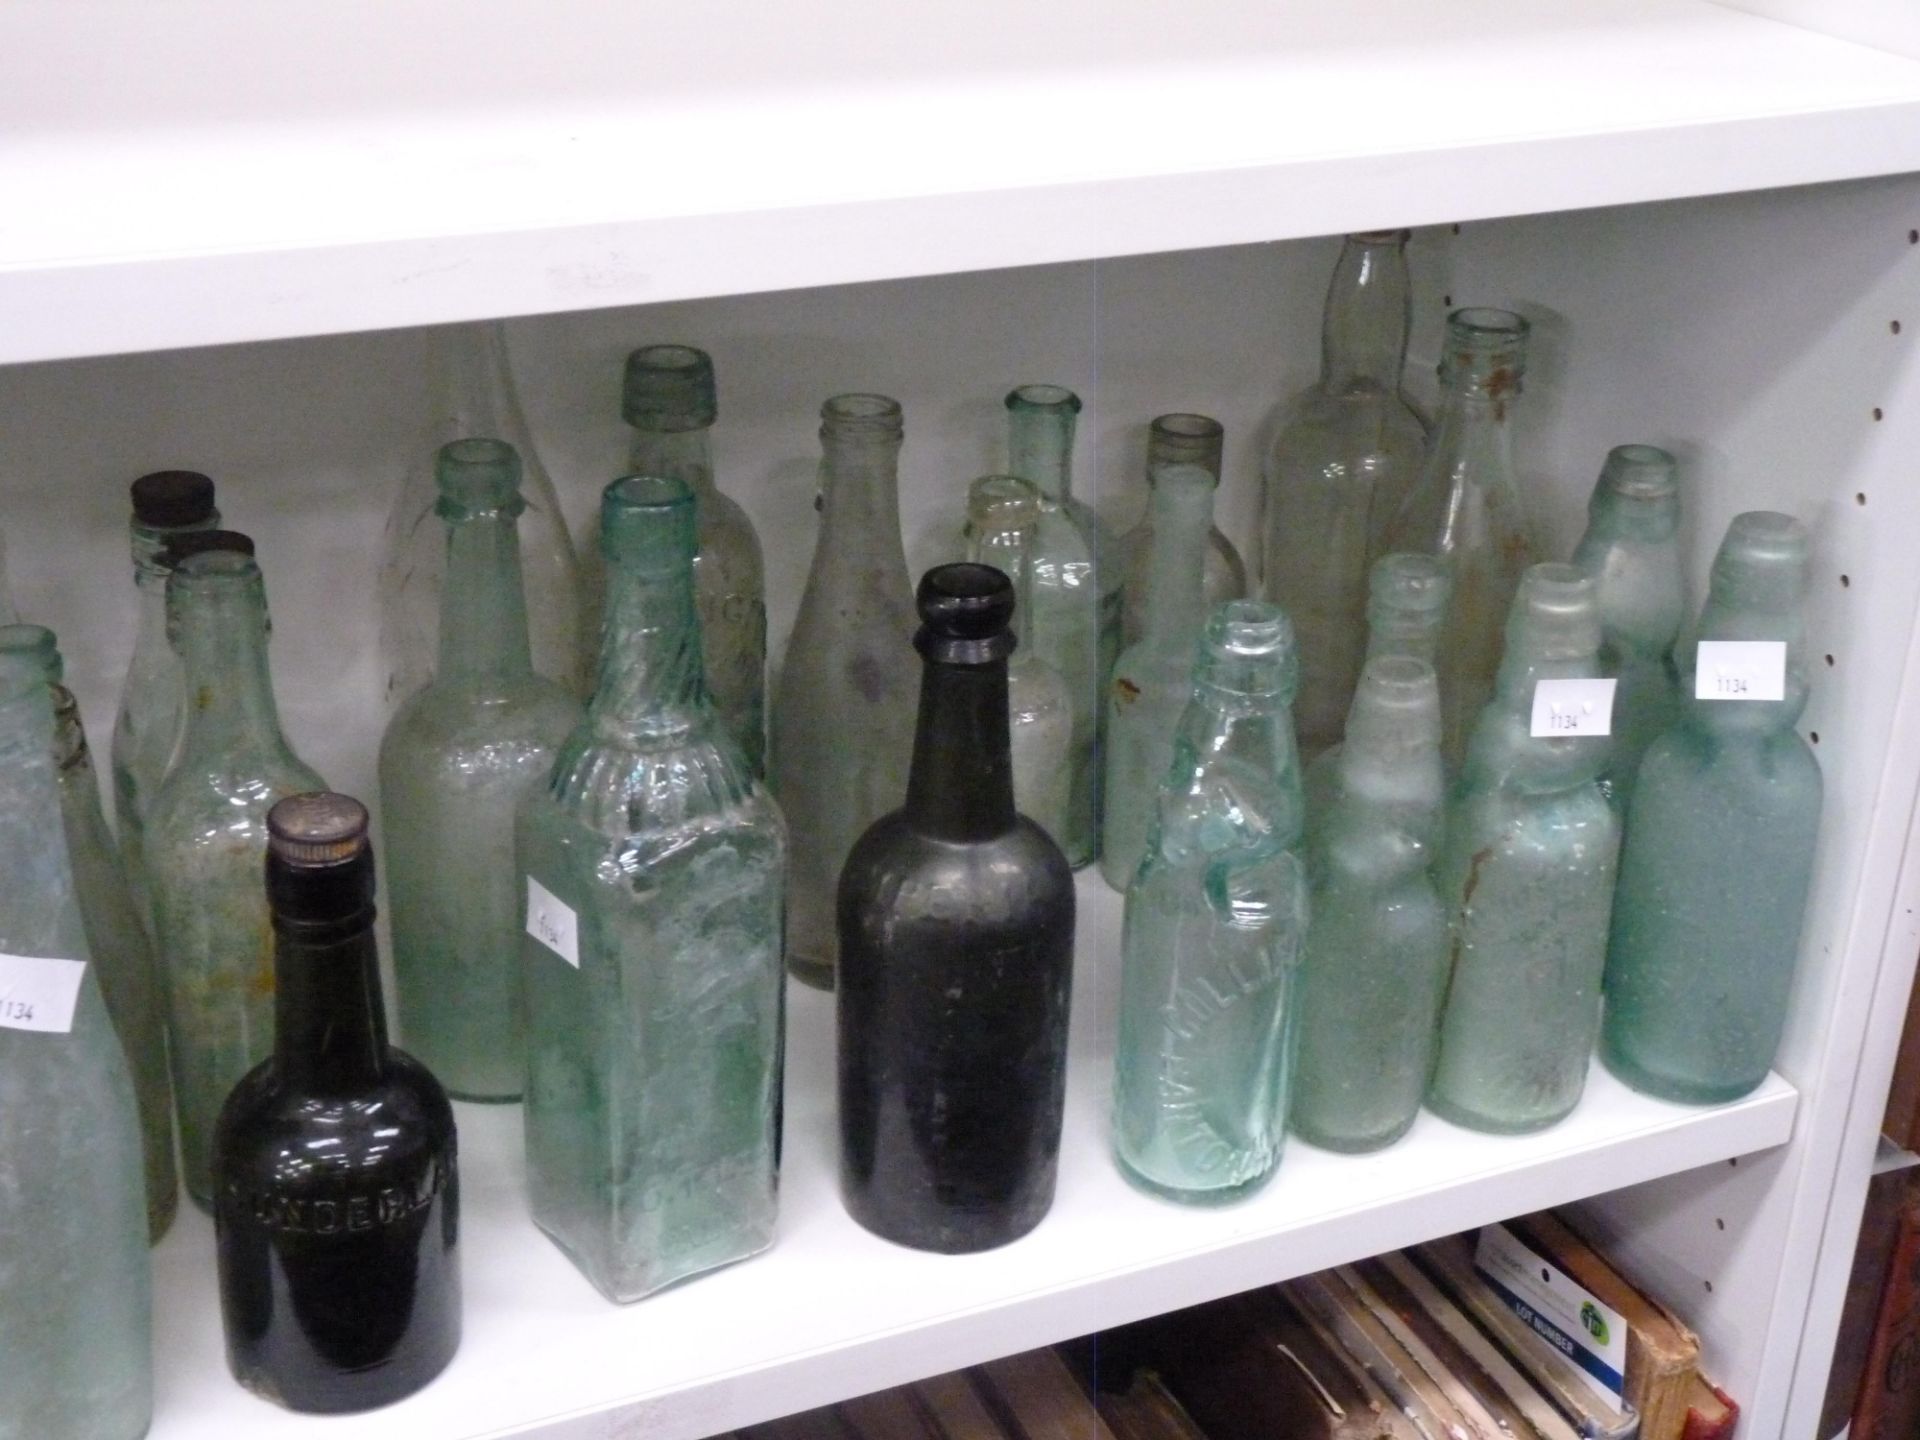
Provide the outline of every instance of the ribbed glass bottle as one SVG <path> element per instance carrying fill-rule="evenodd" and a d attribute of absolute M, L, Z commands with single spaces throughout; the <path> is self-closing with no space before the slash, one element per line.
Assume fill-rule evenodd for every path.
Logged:
<path fill-rule="evenodd" d="M 1213 476 L 1217 490 L 1222 471 L 1224 429 L 1218 420 L 1200 414 L 1170 413 L 1155 417 L 1148 428 L 1146 472 L 1149 498 L 1145 517 L 1116 542 L 1123 575 L 1122 646 L 1135 644 L 1143 635 L 1146 617 L 1153 524 L 1151 495 L 1156 471 L 1165 464 L 1197 464 Z M 1217 526 L 1210 527 L 1203 574 L 1203 597 L 1210 611 L 1221 604 L 1247 597 L 1250 588 L 1245 565 L 1236 547 Z"/>

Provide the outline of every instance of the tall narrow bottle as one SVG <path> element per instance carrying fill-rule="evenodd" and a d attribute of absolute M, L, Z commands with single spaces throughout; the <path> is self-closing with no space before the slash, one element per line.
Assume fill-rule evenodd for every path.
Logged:
<path fill-rule="evenodd" d="M 1795 726 L 1811 690 L 1804 622 L 1810 542 L 1805 525 L 1782 513 L 1748 512 L 1735 517 L 1714 560 L 1708 600 L 1698 627 L 1701 652 L 1689 658 L 1679 718 L 1647 751 L 1633 791 L 1608 955 L 1602 1055 L 1610 1069 L 1638 1090 L 1696 1104 L 1725 1102 L 1750 1092 L 1765 1078 L 1783 1033 L 1813 867 L 1823 788 L 1818 760 Z M 1710 656 L 1705 644 L 1727 640 L 1782 647 L 1764 659 L 1782 668 L 1781 699 L 1768 699 L 1758 677 Z M 1697 679 L 1704 668 L 1713 698 L 1698 698 Z"/>
<path fill-rule="evenodd" d="M 1222 471 L 1224 429 L 1218 420 L 1200 414 L 1170 413 L 1156 417 L 1149 425 L 1147 447 L 1148 510 L 1144 518 L 1116 542 L 1123 570 L 1122 646 L 1134 644 L 1144 635 L 1153 529 L 1151 494 L 1156 471 L 1169 464 L 1195 464 L 1212 474 L 1217 489 Z M 1203 574 L 1203 597 L 1209 610 L 1249 595 L 1249 583 L 1245 565 L 1236 547 L 1217 526 L 1210 527 Z"/>
<path fill-rule="evenodd" d="M 467 438 L 440 450 L 438 511 L 447 550 L 439 663 L 432 679 L 404 703 L 386 729 L 379 761 L 398 1013 L 407 1047 L 461 1100 L 517 1100 L 525 1080 L 524 1016 L 519 975 L 521 886 L 513 849 L 513 820 L 523 798 L 547 780 L 559 745 L 577 722 L 580 707 L 563 687 L 533 672 L 516 524 L 523 510 L 518 457 L 504 441 Z"/>
<path fill-rule="evenodd" d="M 96 980 L 65 847 L 53 842 L 64 824 L 52 757 L 54 737 L 49 693 L 38 661 L 0 651 L 0 876 L 0 1093 L 0 1415 L 0 1440 L 136 1440 L 147 1431 L 151 1409 L 150 1279 L 138 1119 L 128 1067 Z"/>
<path fill-rule="evenodd" d="M 1321 372 L 1317 382 L 1287 405 L 1266 461 L 1261 569 L 1266 597 L 1285 607 L 1296 626 L 1302 682 L 1295 712 L 1303 753 L 1310 757 L 1337 740 L 1360 672 L 1370 564 L 1383 552 L 1386 526 L 1409 494 L 1426 448 L 1428 426 L 1401 393 L 1412 310 L 1405 230 L 1348 235 L 1330 280 L 1323 319 Z"/>
<path fill-rule="evenodd" d="M 1538 553 L 1511 461 L 1510 422 L 1524 371 L 1529 324 L 1523 317 L 1501 309 L 1458 309 L 1449 317 L 1440 372 L 1444 404 L 1425 464 L 1387 534 L 1387 549 L 1437 554 L 1447 563 L 1452 584 L 1441 647 L 1443 753 L 1452 772 L 1462 764 L 1478 715 L 1493 695 L 1502 652 L 1502 629 L 1522 575 Z"/>
<path fill-rule="evenodd" d="M 1145 860 L 1127 891 L 1122 940 L 1123 972 L 1113 1109 L 1113 1140 L 1120 1169 L 1134 1184 L 1173 1199 L 1212 1204 L 1245 1195 L 1268 1180 L 1281 1157 L 1292 1072 L 1298 967 L 1309 924 L 1306 876 L 1300 845 L 1304 816 L 1289 700 L 1294 682 L 1293 636 L 1285 614 L 1270 604 L 1241 600 L 1212 612 L 1156 810 Z"/>
<path fill-rule="evenodd" d="M 792 836 L 786 940 L 788 967 L 796 977 L 815 986 L 832 988 L 838 949 L 834 913 L 836 887 L 847 854 L 866 826 L 898 805 L 906 789 L 913 730 L 913 601 L 901 541 L 898 496 L 898 458 L 904 432 L 901 407 L 889 397 L 857 394 L 834 397 L 822 406 L 822 520 L 816 551 L 776 691 L 771 740 L 772 783 Z"/>
<path fill-rule="evenodd" d="M 841 1192 L 849 1211 L 864 1227 L 901 1244 L 952 1254 L 1007 1244 L 1039 1223 L 1052 1203 L 1062 1122 L 1075 909 L 1072 876 L 1060 848 L 1014 806 L 1008 735 L 1007 666 L 1014 592 L 1005 575 L 989 566 L 963 563 L 932 569 L 918 587 L 922 627 L 914 640 L 924 662 L 911 780 L 903 805 L 868 829 L 847 860 L 837 899 L 842 961 L 837 1007 Z"/>
<path fill-rule="evenodd" d="M 527 1160 L 533 1217 L 607 1298 L 624 1302 L 768 1248 L 774 1241 L 784 996 L 781 932 L 787 837 L 779 814 L 705 692 L 693 565 L 698 542 L 693 491 L 679 479 L 635 476 L 614 481 L 603 494 L 602 549 L 610 585 L 597 682 L 584 719 L 562 746 L 549 784 L 528 798 L 517 824 L 517 848 L 527 894 L 523 970 L 528 1005 Z"/>
<path fill-rule="evenodd" d="M 271 910 L 278 987 L 273 1052 L 232 1091 L 218 1119 L 215 1227 L 219 1290 L 230 1369 L 242 1386 L 293 1411 L 349 1414 L 388 1404 L 420 1389 L 449 1363 L 460 1340 L 459 1191 L 455 1121 L 446 1094 L 425 1067 L 387 1043 L 374 923 L 375 874 L 365 808 L 347 796 L 321 792 L 288 797 L 270 810 L 265 890 Z"/>
<path fill-rule="evenodd" d="M 272 1043 L 274 979 L 268 909 L 259 878 L 267 846 L 267 811 L 284 796 L 326 788 L 320 777 L 293 753 L 281 729 L 269 671 L 266 597 L 260 570 L 254 559 L 229 549 L 191 554 L 172 569 L 167 590 L 169 634 L 182 659 L 188 693 L 194 695 L 175 761 L 149 811 L 145 853 L 152 893 L 157 945 L 168 998 L 169 1044 L 187 1193 L 203 1210 L 212 1208 L 212 1132 L 219 1108 L 236 1083 L 268 1054 Z"/>
<path fill-rule="evenodd" d="M 1535 686 L 1542 680 L 1598 676 L 1601 637 L 1596 585 L 1572 565 L 1540 564 L 1527 570 L 1514 603 L 1496 696 L 1482 714 L 1452 808 L 1439 876 L 1442 898 L 1452 914 L 1451 974 L 1427 1104 L 1445 1118 L 1478 1130 L 1514 1133 L 1544 1128 L 1567 1115 L 1581 1095 L 1600 1019 L 1600 985 L 1621 828 L 1597 783 L 1609 746 L 1602 736 L 1531 736 Z"/>

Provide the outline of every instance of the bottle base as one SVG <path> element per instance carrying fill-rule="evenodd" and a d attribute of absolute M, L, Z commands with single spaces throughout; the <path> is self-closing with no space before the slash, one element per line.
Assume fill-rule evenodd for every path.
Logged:
<path fill-rule="evenodd" d="M 1457 1106 L 1443 1097 L 1430 1092 L 1425 1098 L 1425 1108 L 1440 1118 L 1462 1128 L 1488 1134 L 1505 1135 L 1529 1134 L 1550 1128 L 1570 1114 L 1577 1101 L 1547 1116 L 1516 1120 L 1509 1117 L 1487 1115 Z"/>
<path fill-rule="evenodd" d="M 1651 1072 L 1610 1049 L 1603 1047 L 1600 1058 L 1608 1071 L 1636 1092 L 1658 1099 L 1677 1103 L 1706 1106 L 1725 1104 L 1745 1097 L 1758 1088 L 1765 1076 L 1753 1080 L 1713 1084 Z"/>
<path fill-rule="evenodd" d="M 786 958 L 787 973 L 800 982 L 814 989 L 831 992 L 836 988 L 836 966 L 831 962 L 790 953 Z"/>
<path fill-rule="evenodd" d="M 629 1305 L 762 1254 L 774 1247 L 775 1235 L 770 1232 L 749 1247 L 722 1258 L 716 1258 L 668 1275 L 655 1274 L 644 1277 L 633 1276 L 620 1278 L 609 1276 L 601 1266 L 592 1263 L 560 1234 L 543 1223 L 537 1213 L 534 1217 L 537 1226 L 602 1297 L 617 1305 Z"/>
<path fill-rule="evenodd" d="M 1050 1186 L 1043 1203 L 1037 1206 L 1034 1213 L 1009 1217 L 1001 1223 L 984 1223 L 979 1215 L 957 1215 L 947 1224 L 938 1217 L 913 1217 L 903 1224 L 868 1207 L 856 1195 L 842 1190 L 843 1203 L 850 1216 L 864 1229 L 882 1239 L 906 1248 L 932 1253 L 955 1255 L 979 1253 L 1006 1246 L 1030 1234 L 1040 1223 L 1051 1208 L 1052 1194 Z"/>
<path fill-rule="evenodd" d="M 1289 1122 L 1289 1135 L 1322 1150 L 1342 1154 L 1361 1154 L 1374 1152 L 1394 1144 L 1406 1135 L 1411 1128 L 1415 1117 L 1410 1115 L 1406 1120 L 1390 1130 L 1367 1136 L 1342 1135 L 1319 1130 L 1310 1124 L 1302 1124 L 1296 1119 Z"/>
<path fill-rule="evenodd" d="M 1146 1175 L 1135 1168 L 1116 1152 L 1114 1156 L 1115 1163 L 1122 1176 L 1135 1188 L 1154 1197 L 1187 1206 L 1207 1208 L 1230 1205 L 1248 1197 L 1265 1187 L 1278 1170 L 1278 1157 L 1259 1174 L 1230 1186 L 1190 1188 L 1167 1185 Z"/>
<path fill-rule="evenodd" d="M 424 1366 L 416 1355 L 403 1367 L 388 1363 L 374 1369 L 323 1375 L 310 1374 L 293 1383 L 274 1376 L 265 1369 L 250 1369 L 230 1358 L 230 1367 L 236 1381 L 248 1391 L 292 1413 L 320 1415 L 343 1415 L 363 1413 L 394 1405 L 427 1387 L 445 1371 L 459 1349 L 460 1332 L 456 1325 L 443 1354 L 430 1358 Z"/>

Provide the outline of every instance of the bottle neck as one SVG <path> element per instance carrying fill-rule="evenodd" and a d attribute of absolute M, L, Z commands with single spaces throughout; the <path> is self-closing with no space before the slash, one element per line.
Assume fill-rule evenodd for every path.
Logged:
<path fill-rule="evenodd" d="M 1016 822 L 1010 749 L 1007 663 L 1004 659 L 972 664 L 955 664 L 929 660 L 924 664 L 914 748 L 905 811 L 914 829 L 925 835 L 960 843 L 988 840 L 1009 831 Z"/>
<path fill-rule="evenodd" d="M 234 592 L 193 596 L 174 625 L 186 683 L 186 720 L 181 752 L 183 761 L 206 762 L 285 748 L 270 678 L 265 607 L 256 590 L 253 594 Z"/>
<path fill-rule="evenodd" d="M 1057 407 L 1017 407 L 1009 411 L 1009 472 L 1029 481 L 1044 495 L 1056 501 L 1071 499 L 1071 454 L 1076 417 L 1065 405 Z"/>
<path fill-rule="evenodd" d="M 378 1083 L 387 1067 L 388 1043 L 380 987 L 372 905 L 354 915 L 332 922 L 300 921 L 275 913 L 275 1057 L 280 1083 L 293 1090 L 337 1094 L 366 1089 Z"/>
<path fill-rule="evenodd" d="M 511 682 L 533 674 L 518 534 L 514 515 L 503 508 L 468 513 L 448 521 L 447 568 L 440 620 L 438 678 L 443 681 Z"/>
<path fill-rule="evenodd" d="M 1405 362 L 1411 314 L 1411 288 L 1403 243 L 1347 240 L 1330 283 L 1323 320 L 1323 387 L 1337 391 L 1365 386 L 1389 393 L 1398 391 Z"/>
<path fill-rule="evenodd" d="M 1205 622 L 1204 568 L 1211 518 L 1211 496 L 1206 490 L 1168 486 L 1156 488 L 1148 562 L 1148 589 L 1143 641 L 1155 650 L 1190 649 Z"/>
<path fill-rule="evenodd" d="M 608 577 L 608 605 L 594 693 L 588 708 L 589 718 L 605 733 L 633 742 L 682 735 L 694 726 L 707 707 L 702 650 L 691 568 L 652 573 L 618 567 Z"/>
<path fill-rule="evenodd" d="M 1512 485 L 1511 436 L 1508 422 L 1511 411 L 1511 398 L 1496 398 L 1481 391 L 1449 390 L 1445 395 L 1429 455 L 1428 468 L 1444 474 L 1450 491 L 1470 485 L 1488 489 Z"/>
<path fill-rule="evenodd" d="M 1203 675 L 1180 722 L 1176 751 L 1192 760 L 1178 787 L 1182 794 L 1194 792 L 1210 773 L 1229 772 L 1234 800 L 1223 831 L 1222 816 L 1182 803 L 1161 810 L 1161 853 L 1171 860 L 1204 858 L 1227 850 L 1293 843 L 1300 834 L 1304 819 L 1295 733 L 1289 708 L 1277 696 L 1249 694 L 1208 684 Z"/>
<path fill-rule="evenodd" d="M 902 551 L 898 487 L 898 459 L 901 443 L 898 432 L 843 432 L 828 428 L 823 430 L 822 507 L 822 550 L 850 561 L 859 556 Z"/>
<path fill-rule="evenodd" d="M 515 443 L 526 432 L 507 362 L 501 327 L 497 321 L 440 327 L 430 333 L 429 374 L 433 390 L 437 434 L 446 439 L 492 437 Z M 532 458 L 523 453 L 523 463 Z"/>
<path fill-rule="evenodd" d="M 1437 667 L 1436 657 L 1444 610 L 1401 611 L 1393 610 L 1370 615 L 1365 660 L 1396 656 L 1422 660 Z"/>
<path fill-rule="evenodd" d="M 674 431 L 634 428 L 630 449 L 630 467 L 633 473 L 683 480 L 698 498 L 710 492 L 714 485 L 711 449 L 711 430 L 700 427 Z"/>

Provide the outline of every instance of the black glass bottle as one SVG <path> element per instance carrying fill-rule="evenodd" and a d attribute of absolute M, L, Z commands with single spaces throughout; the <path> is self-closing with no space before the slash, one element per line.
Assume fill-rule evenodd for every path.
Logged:
<path fill-rule="evenodd" d="M 1062 1118 L 1075 906 L 1071 872 L 1056 843 L 1014 808 L 1009 747 L 1007 664 L 1014 591 L 1006 575 L 987 565 L 954 563 L 928 571 L 917 594 L 922 625 L 914 641 L 925 663 L 906 804 L 873 824 L 854 846 L 839 880 L 838 1048 L 842 1191 L 850 1213 L 869 1230 L 907 1246 L 950 1253 L 977 1251 L 1009 1242 L 1036 1226 L 1052 1202 Z"/>
<path fill-rule="evenodd" d="M 239 1082 L 221 1112 L 215 1143 L 215 1218 L 220 1291 L 230 1367 L 244 1386 L 295 1411 L 352 1413 L 393 1402 L 421 1388 L 446 1366 L 458 1345 L 461 1326 L 455 1126 L 447 1095 L 425 1067 L 387 1044 L 374 933 L 374 869 L 365 808 L 347 796 L 318 791 L 284 798 L 270 810 L 266 882 L 273 923 L 277 980 L 274 1053 Z"/>

